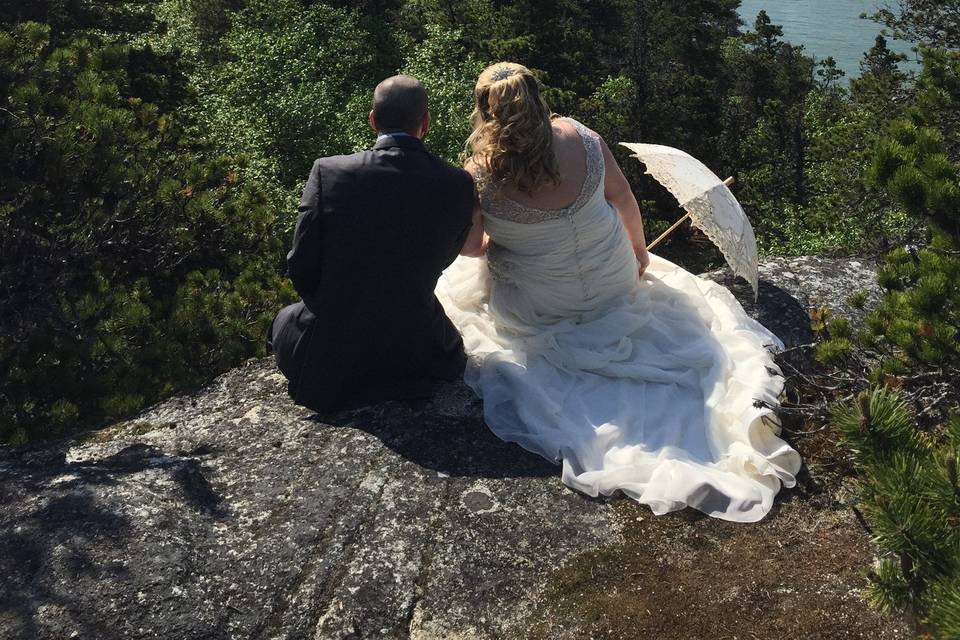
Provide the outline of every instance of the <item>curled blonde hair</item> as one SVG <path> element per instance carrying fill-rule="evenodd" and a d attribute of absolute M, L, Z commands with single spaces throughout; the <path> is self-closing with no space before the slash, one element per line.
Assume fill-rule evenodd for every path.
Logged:
<path fill-rule="evenodd" d="M 520 64 L 504 62 L 488 66 L 479 76 L 474 93 L 475 105 L 471 118 L 472 131 L 466 142 L 469 157 L 482 170 L 478 178 L 481 186 L 506 182 L 512 183 L 522 192 L 531 193 L 548 184 L 556 185 L 560 183 L 559 167 L 553 150 L 551 120 L 555 117 L 541 96 L 538 82 L 529 69 Z"/>

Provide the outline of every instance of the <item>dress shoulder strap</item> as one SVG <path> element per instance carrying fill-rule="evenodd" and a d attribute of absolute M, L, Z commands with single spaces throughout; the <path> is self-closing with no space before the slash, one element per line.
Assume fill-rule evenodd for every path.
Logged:
<path fill-rule="evenodd" d="M 604 180 L 605 168 L 600 136 L 596 133 L 572 117 L 565 117 L 573 125 L 583 141 L 585 151 L 586 167 L 587 174 L 585 179 L 583 193 L 584 199 L 589 199 Z"/>

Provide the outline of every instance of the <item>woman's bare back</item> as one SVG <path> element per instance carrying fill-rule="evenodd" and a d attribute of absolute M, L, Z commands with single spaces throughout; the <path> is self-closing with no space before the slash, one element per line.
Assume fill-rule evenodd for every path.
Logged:
<path fill-rule="evenodd" d="M 504 184 L 500 193 L 515 202 L 533 208 L 545 210 L 562 209 L 570 206 L 576 201 L 582 189 L 587 173 L 586 151 L 581 137 L 574 125 L 564 118 L 556 118 L 551 123 L 553 138 L 552 147 L 558 163 L 561 181 L 557 186 L 549 185 L 531 194 L 521 192 L 515 185 Z"/>

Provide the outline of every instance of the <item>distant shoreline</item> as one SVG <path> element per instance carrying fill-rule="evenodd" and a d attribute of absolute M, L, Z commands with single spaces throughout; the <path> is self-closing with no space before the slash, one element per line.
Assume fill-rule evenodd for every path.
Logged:
<path fill-rule="evenodd" d="M 782 25 L 785 39 L 795 45 L 803 45 L 807 54 L 813 56 L 819 61 L 831 56 L 836 60 L 839 68 L 845 72 L 847 78 L 860 77 L 859 65 L 865 53 L 873 46 L 876 37 L 880 32 L 883 26 L 870 20 L 858 18 L 861 13 L 872 13 L 876 7 L 876 0 L 796 0 L 789 2 L 782 0 L 742 0 L 739 15 L 745 23 L 743 29 L 752 30 L 756 16 L 761 9 L 767 12 L 774 24 Z M 894 40 L 888 36 L 888 46 L 893 50 L 905 53 L 911 58 L 901 65 L 904 70 L 916 68 L 915 55 L 910 51 L 911 43 Z"/>

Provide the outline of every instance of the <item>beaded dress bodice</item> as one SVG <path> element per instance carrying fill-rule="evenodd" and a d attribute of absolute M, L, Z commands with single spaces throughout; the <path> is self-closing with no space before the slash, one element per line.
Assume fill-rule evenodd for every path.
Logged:
<path fill-rule="evenodd" d="M 569 119 L 583 141 L 586 166 L 585 176 L 579 192 L 573 202 L 564 208 L 543 209 L 515 202 L 495 186 L 483 187 L 480 197 L 485 230 L 491 239 L 486 254 L 487 271 L 495 285 L 491 287 L 490 308 L 501 327 L 520 332 L 530 327 L 538 328 L 551 322 L 585 318 L 602 313 L 610 301 L 635 289 L 638 276 L 635 256 L 616 209 L 604 198 L 604 159 L 600 137 L 575 120 Z"/>

